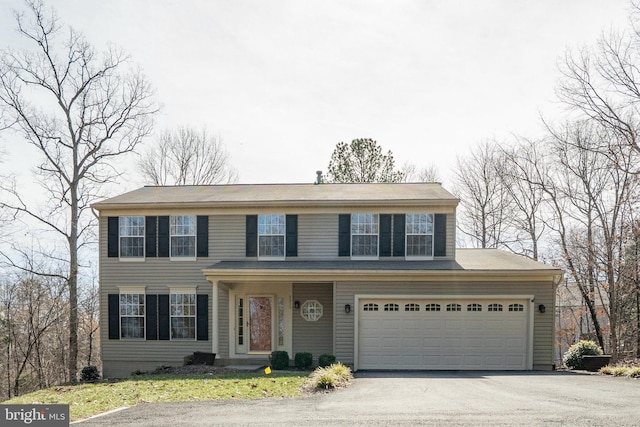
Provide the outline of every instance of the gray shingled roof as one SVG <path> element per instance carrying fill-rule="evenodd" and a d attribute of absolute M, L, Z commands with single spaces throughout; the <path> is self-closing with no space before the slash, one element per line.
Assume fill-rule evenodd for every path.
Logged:
<path fill-rule="evenodd" d="M 288 271 L 352 271 L 356 270 L 369 271 L 450 271 L 501 272 L 505 271 L 532 272 L 552 272 L 556 270 L 560 275 L 561 269 L 537 262 L 522 256 L 494 249 L 456 249 L 456 261 L 445 261 L 441 260 L 427 261 L 353 261 L 349 259 L 334 261 L 299 261 L 295 260 L 279 261 L 220 261 L 206 268 L 208 270 L 224 272 L 229 271 L 249 270 Z"/>
<path fill-rule="evenodd" d="M 255 184 L 196 186 L 148 186 L 93 204 L 96 209 L 127 207 L 159 207 L 179 204 L 183 206 L 228 206 L 285 204 L 289 206 L 296 205 L 311 205 L 315 204 L 326 205 L 346 203 L 357 204 L 378 203 L 382 201 L 386 203 L 422 203 L 426 201 L 449 204 L 455 206 L 459 200 L 437 183 L 367 183 L 367 184 Z"/>

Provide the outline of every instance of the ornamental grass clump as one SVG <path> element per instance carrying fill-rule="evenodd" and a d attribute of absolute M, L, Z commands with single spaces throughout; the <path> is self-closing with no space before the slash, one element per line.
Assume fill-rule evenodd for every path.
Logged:
<path fill-rule="evenodd" d="M 353 376 L 350 368 L 340 363 L 336 363 L 326 367 L 319 367 L 310 375 L 310 387 L 317 389 L 333 389 L 347 386 L 353 379 Z"/>
<path fill-rule="evenodd" d="M 623 376 L 633 378 L 640 378 L 640 366 L 630 366 L 623 365 L 619 366 L 606 366 L 600 369 L 599 371 L 601 374 L 614 376 L 619 377 Z"/>
<path fill-rule="evenodd" d="M 563 362 L 569 369 L 583 369 L 582 358 L 586 355 L 602 355 L 603 353 L 597 343 L 593 341 L 582 340 L 574 344 L 564 353 Z"/>

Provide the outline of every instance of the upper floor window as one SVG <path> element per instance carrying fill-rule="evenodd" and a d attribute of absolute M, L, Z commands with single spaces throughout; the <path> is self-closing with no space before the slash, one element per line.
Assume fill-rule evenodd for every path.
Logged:
<path fill-rule="evenodd" d="M 196 294 L 193 292 L 186 292 L 182 293 L 170 293 L 170 310 L 171 332 L 171 339 L 188 339 L 195 340 L 196 336 Z"/>
<path fill-rule="evenodd" d="M 119 296 L 119 304 L 120 324 L 121 338 L 132 338 L 145 339 L 145 295 L 137 293 L 121 293 Z"/>
<path fill-rule="evenodd" d="M 285 238 L 286 220 L 284 214 L 267 214 L 258 216 L 258 257 L 285 257 Z"/>
<path fill-rule="evenodd" d="M 119 219 L 119 243 L 120 251 L 119 256 L 122 258 L 144 258 L 145 219 L 144 216 L 121 216 Z"/>
<path fill-rule="evenodd" d="M 189 216 L 185 215 L 181 216 L 170 216 L 170 257 L 177 257 L 196 258 L 196 235 L 197 231 L 196 216 Z"/>
<path fill-rule="evenodd" d="M 351 215 L 351 257 L 369 257 L 378 258 L 379 219 L 378 214 L 359 213 Z"/>
<path fill-rule="evenodd" d="M 406 214 L 406 257 L 433 257 L 433 215 L 425 213 Z"/>

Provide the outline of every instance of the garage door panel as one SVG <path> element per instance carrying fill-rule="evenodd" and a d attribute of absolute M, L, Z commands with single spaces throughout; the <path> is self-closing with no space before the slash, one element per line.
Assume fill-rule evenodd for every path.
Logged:
<path fill-rule="evenodd" d="M 425 298 L 405 300 L 369 300 L 360 302 L 358 333 L 359 337 L 358 356 L 358 369 L 526 369 L 527 349 L 528 317 L 526 312 L 507 312 L 509 304 L 521 304 L 526 308 L 527 300 L 490 301 L 502 305 L 504 311 L 499 311 L 499 305 L 491 306 L 495 311 L 488 311 L 490 302 L 483 300 L 463 299 L 437 302 L 442 311 L 435 311 L 434 301 Z M 365 303 L 377 303 L 380 311 L 362 311 Z M 459 304 L 462 311 L 446 311 L 447 304 Z M 392 307 L 397 303 L 400 311 L 383 311 L 385 303 Z M 404 306 L 411 307 L 413 311 L 405 311 Z M 467 311 L 468 307 L 479 311 Z M 430 307 L 433 311 L 425 311 Z"/>

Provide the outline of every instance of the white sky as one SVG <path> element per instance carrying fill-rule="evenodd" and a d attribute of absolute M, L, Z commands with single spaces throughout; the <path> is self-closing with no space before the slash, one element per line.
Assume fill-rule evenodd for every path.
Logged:
<path fill-rule="evenodd" d="M 568 47 L 593 43 L 603 30 L 627 26 L 628 0 L 595 0 L 389 1 L 147 0 L 50 0 L 61 18 L 82 32 L 99 50 L 111 42 L 123 47 L 145 71 L 163 107 L 157 118 L 157 130 L 182 124 L 203 126 L 222 137 L 243 183 L 313 182 L 316 170 L 325 170 L 336 143 L 369 136 L 394 154 L 398 167 L 408 161 L 419 167 L 432 163 L 439 167 L 447 186 L 447 170 L 455 163 L 455 157 L 485 138 L 505 139 L 512 133 L 533 137 L 540 132 L 540 115 L 554 119 L 560 110 L 554 96 L 558 59 Z M 0 46 L 20 46 L 11 10 L 23 7 L 20 0 L 0 1 Z M 23 167 L 26 161 L 18 141 L 0 134 L 0 141 L 13 156 L 2 168 Z M 121 193 L 142 184 L 133 174 L 121 183 Z"/>

